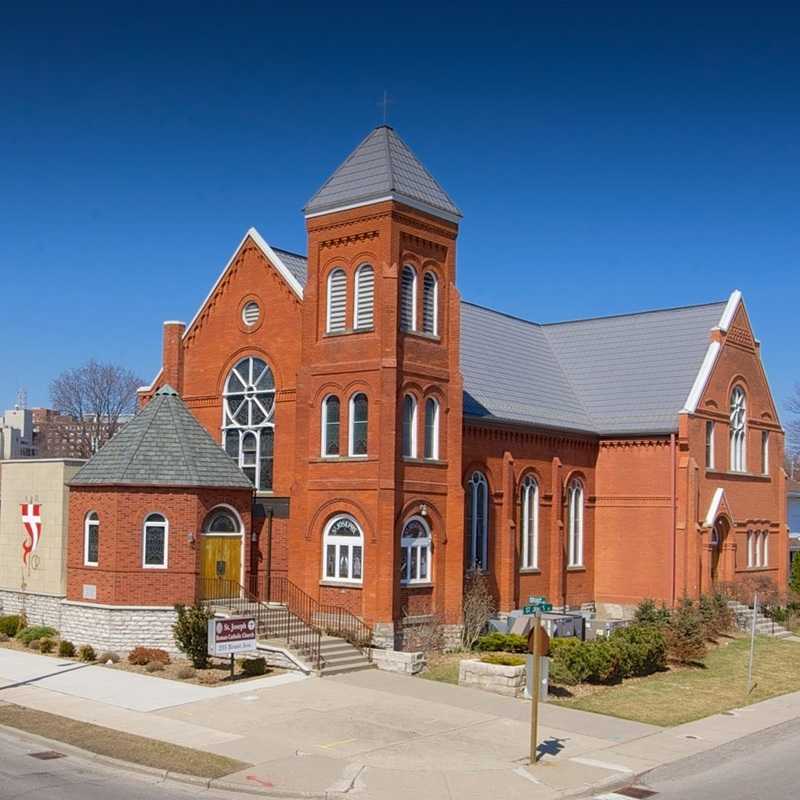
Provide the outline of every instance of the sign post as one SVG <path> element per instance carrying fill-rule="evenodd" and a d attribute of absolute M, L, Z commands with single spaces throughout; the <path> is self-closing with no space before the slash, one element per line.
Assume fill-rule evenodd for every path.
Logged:
<path fill-rule="evenodd" d="M 207 647 L 209 655 L 219 657 L 230 656 L 230 675 L 233 680 L 235 667 L 234 658 L 236 654 L 256 651 L 257 647 L 256 642 L 257 627 L 255 617 L 239 617 L 235 618 L 222 618 L 208 620 L 208 643 Z"/>
<path fill-rule="evenodd" d="M 549 636 L 542 626 L 540 616 L 536 614 L 532 631 L 529 637 L 529 650 L 532 654 L 532 668 L 533 672 L 532 685 L 530 743 L 530 764 L 534 765 L 538 759 L 537 749 L 538 743 L 538 725 L 539 697 L 541 689 L 541 658 L 549 654 Z"/>

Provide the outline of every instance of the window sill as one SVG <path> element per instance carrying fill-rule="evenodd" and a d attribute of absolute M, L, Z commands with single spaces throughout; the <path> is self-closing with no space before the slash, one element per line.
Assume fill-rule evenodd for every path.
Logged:
<path fill-rule="evenodd" d="M 326 456 L 319 456 L 310 460 L 311 463 L 330 463 L 353 462 L 363 462 L 372 460 L 373 461 L 377 460 L 373 455 L 372 457 L 368 454 L 363 455 L 348 455 Z"/>
<path fill-rule="evenodd" d="M 339 581 L 328 579 L 319 582 L 319 586 L 328 588 L 351 589 L 361 590 L 363 587 L 363 582 L 355 582 Z"/>
<path fill-rule="evenodd" d="M 325 331 L 323 334 L 323 338 L 335 338 L 337 337 L 355 334 L 374 333 L 375 329 L 373 325 L 372 327 L 348 328 L 343 330 L 333 331 Z"/>
<path fill-rule="evenodd" d="M 146 570 L 164 570 L 168 569 L 168 564 L 162 565 L 143 565 L 142 568 Z"/>
<path fill-rule="evenodd" d="M 586 572 L 588 568 L 584 565 L 577 565 L 575 566 L 570 566 L 566 567 L 566 572 Z"/>
<path fill-rule="evenodd" d="M 408 589 L 432 589 L 434 585 L 432 582 L 404 582 L 401 580 L 400 584 L 401 588 Z"/>
<path fill-rule="evenodd" d="M 401 456 L 403 462 L 413 464 L 436 467 L 446 467 L 448 462 L 446 460 L 438 459 L 432 459 L 416 456 Z"/>
<path fill-rule="evenodd" d="M 401 329 L 400 331 L 403 335 L 438 343 L 441 343 L 441 335 L 437 334 L 432 334 L 417 330 L 407 330 Z"/>
<path fill-rule="evenodd" d="M 751 480 L 761 482 L 770 482 L 772 479 L 770 474 L 758 473 L 742 472 L 726 470 L 712 469 L 706 468 L 705 475 L 709 477 L 734 479 Z"/>
<path fill-rule="evenodd" d="M 524 575 L 537 575 L 542 573 L 542 569 L 537 567 L 535 568 L 519 568 L 519 574 Z"/>
<path fill-rule="evenodd" d="M 85 568 L 89 568 L 93 569 L 99 567 L 99 562 L 94 562 L 88 563 L 84 562 L 83 567 Z"/>

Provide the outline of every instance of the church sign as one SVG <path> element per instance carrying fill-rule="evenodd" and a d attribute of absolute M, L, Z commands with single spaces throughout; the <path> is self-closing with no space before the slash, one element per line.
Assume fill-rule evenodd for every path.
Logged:
<path fill-rule="evenodd" d="M 240 618 L 213 619 L 208 622 L 208 654 L 214 656 L 232 656 L 239 653 L 256 651 L 256 622 L 254 617 L 238 617 Z"/>

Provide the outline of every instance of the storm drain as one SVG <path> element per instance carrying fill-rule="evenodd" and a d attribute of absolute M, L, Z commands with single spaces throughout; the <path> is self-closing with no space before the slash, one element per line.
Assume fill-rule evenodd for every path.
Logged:
<path fill-rule="evenodd" d="M 38 752 L 27 754 L 31 757 L 41 760 L 50 760 L 65 757 L 65 754 L 52 750 Z"/>

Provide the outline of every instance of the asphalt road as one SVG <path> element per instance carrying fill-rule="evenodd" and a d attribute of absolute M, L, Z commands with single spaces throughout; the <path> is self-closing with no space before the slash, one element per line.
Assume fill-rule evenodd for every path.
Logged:
<path fill-rule="evenodd" d="M 658 793 L 651 800 L 796 800 L 800 795 L 800 719 L 795 719 L 758 734 L 743 738 L 715 750 L 654 770 L 640 784 Z"/>
<path fill-rule="evenodd" d="M 117 771 L 102 765 L 70 756 L 49 760 L 38 760 L 30 754 L 43 751 L 43 747 L 1 732 L 0 737 L 0 799 L 24 798 L 28 800 L 188 800 L 193 797 L 208 800 L 228 800 L 246 796 L 208 791 L 200 787 L 161 782 L 148 776 Z"/>

